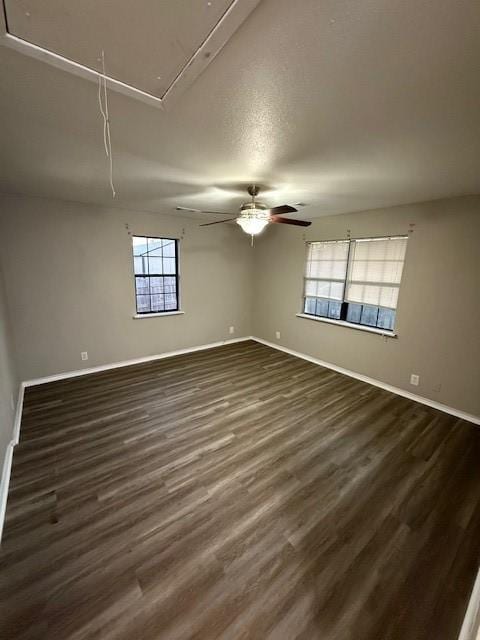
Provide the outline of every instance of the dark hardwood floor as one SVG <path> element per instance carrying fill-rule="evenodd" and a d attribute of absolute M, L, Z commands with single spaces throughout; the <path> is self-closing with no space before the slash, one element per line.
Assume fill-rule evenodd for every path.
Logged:
<path fill-rule="evenodd" d="M 248 640 L 457 640 L 480 558 L 480 428 L 395 395 L 256 343 L 247 342 L 29 388 L 26 392 L 20 444 L 15 451 L 1 559 L 1 638 L 12 640 L 183 640 Z"/>

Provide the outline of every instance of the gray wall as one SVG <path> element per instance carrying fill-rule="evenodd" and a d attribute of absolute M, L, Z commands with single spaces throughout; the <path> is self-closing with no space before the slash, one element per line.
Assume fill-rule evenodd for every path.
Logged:
<path fill-rule="evenodd" d="M 480 197 L 464 197 L 454 199 L 351 214 L 319 218 L 306 231 L 292 227 L 272 226 L 259 240 L 255 254 L 256 268 L 253 328 L 254 335 L 426 397 L 480 417 Z M 346 238 L 349 229 L 353 238 L 408 233 L 412 227 L 413 232 L 410 236 L 399 299 L 396 328 L 399 339 L 392 339 L 348 328 L 296 317 L 302 306 L 302 291 L 305 250 L 304 240 L 323 240 Z M 416 387 L 409 385 L 410 373 L 420 374 L 420 385 Z M 276 342 L 275 333 L 281 331 L 281 339 Z"/>
<path fill-rule="evenodd" d="M 254 335 L 275 342 L 275 330 L 280 330 L 282 345 L 476 415 L 480 415 L 480 330 L 480 197 L 467 197 L 318 219 L 305 232 L 306 240 L 341 239 L 350 231 L 353 237 L 411 233 L 397 312 L 398 340 L 296 317 L 300 310 L 305 252 L 303 229 L 271 225 L 251 250 L 248 238 L 234 224 L 200 228 L 195 221 L 167 216 L 101 208 L 38 198 L 0 196 L 0 243 L 19 379 L 23 380 L 228 339 L 228 326 L 235 326 L 235 337 Z M 131 233 L 181 238 L 181 286 L 184 315 L 134 320 L 135 307 L 130 238 L 126 225 Z M 410 372 L 420 374 L 420 386 L 412 387 L 409 383 Z M 89 360 L 82 363 L 79 352 L 88 350 Z"/>
<path fill-rule="evenodd" d="M 3 276 L 0 264 L 0 470 L 8 443 L 12 440 L 15 408 L 18 392 L 18 383 L 13 360 L 12 345 L 11 327 L 8 314 L 3 283 Z"/>
<path fill-rule="evenodd" d="M 251 334 L 252 298 L 252 252 L 247 237 L 229 224 L 200 228 L 198 222 L 166 216 L 101 208 L 38 198 L 3 196 L 0 200 L 0 248 L 3 259 L 7 292 L 12 320 L 19 377 L 23 380 L 159 353 Z M 133 234 L 182 238 L 180 244 L 181 296 L 184 315 L 134 319 L 135 305 L 130 230 Z M 89 360 L 83 363 L 79 355 L 88 350 Z M 229 326 L 235 326 L 235 335 L 228 335 Z"/>

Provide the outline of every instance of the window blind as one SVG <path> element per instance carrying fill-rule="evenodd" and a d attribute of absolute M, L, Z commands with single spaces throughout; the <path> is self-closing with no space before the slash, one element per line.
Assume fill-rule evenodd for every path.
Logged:
<path fill-rule="evenodd" d="M 311 242 L 308 246 L 308 252 L 306 265 L 305 282 L 305 296 L 310 297 L 319 297 L 342 301 L 344 293 L 344 289 L 347 267 L 349 245 L 349 241 L 340 241 Z"/>
<path fill-rule="evenodd" d="M 399 289 L 405 258 L 407 243 L 407 237 L 390 237 L 382 238 L 351 240 L 350 255 L 345 300 L 349 302 L 396 309 L 397 305 Z"/>

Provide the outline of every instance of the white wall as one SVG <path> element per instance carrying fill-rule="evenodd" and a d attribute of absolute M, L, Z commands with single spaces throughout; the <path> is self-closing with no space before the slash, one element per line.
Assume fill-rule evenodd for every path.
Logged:
<path fill-rule="evenodd" d="M 197 221 L 170 216 L 101 208 L 38 198 L 3 196 L 0 200 L 0 248 L 3 258 L 7 293 L 10 305 L 19 376 L 23 380 L 159 353 L 251 334 L 252 296 L 252 252 L 248 238 L 229 224 L 200 228 Z M 130 234 L 180 238 L 181 305 L 185 315 L 133 319 L 135 304 L 131 238 Z M 82 362 L 80 356 L 81 351 L 88 351 L 89 361 Z M 228 334 L 229 326 L 235 326 L 235 335 Z"/>
<path fill-rule="evenodd" d="M 253 332 L 257 336 L 275 343 L 275 331 L 281 331 L 280 345 L 434 400 L 480 417 L 480 197 L 465 197 L 453 199 L 329 217 L 319 218 L 306 230 L 272 225 L 257 243 Z M 357 330 L 296 317 L 302 306 L 303 276 L 306 251 L 305 240 L 324 240 L 357 237 L 407 234 L 411 229 L 397 313 L 398 339 L 386 338 Z M 420 385 L 414 388 L 409 383 L 410 373 L 420 374 Z"/>

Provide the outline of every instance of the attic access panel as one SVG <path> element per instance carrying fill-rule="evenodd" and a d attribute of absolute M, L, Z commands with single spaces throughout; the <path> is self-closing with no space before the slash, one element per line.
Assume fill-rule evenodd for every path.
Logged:
<path fill-rule="evenodd" d="M 71 72 L 97 81 L 102 69 L 100 60 L 102 49 L 105 53 L 108 87 L 158 105 L 175 92 L 190 85 L 207 66 L 260 0 L 127 0 L 83 0 L 79 2 L 60 0 L 0 0 L 3 7 L 0 17 L 2 43 Z"/>

